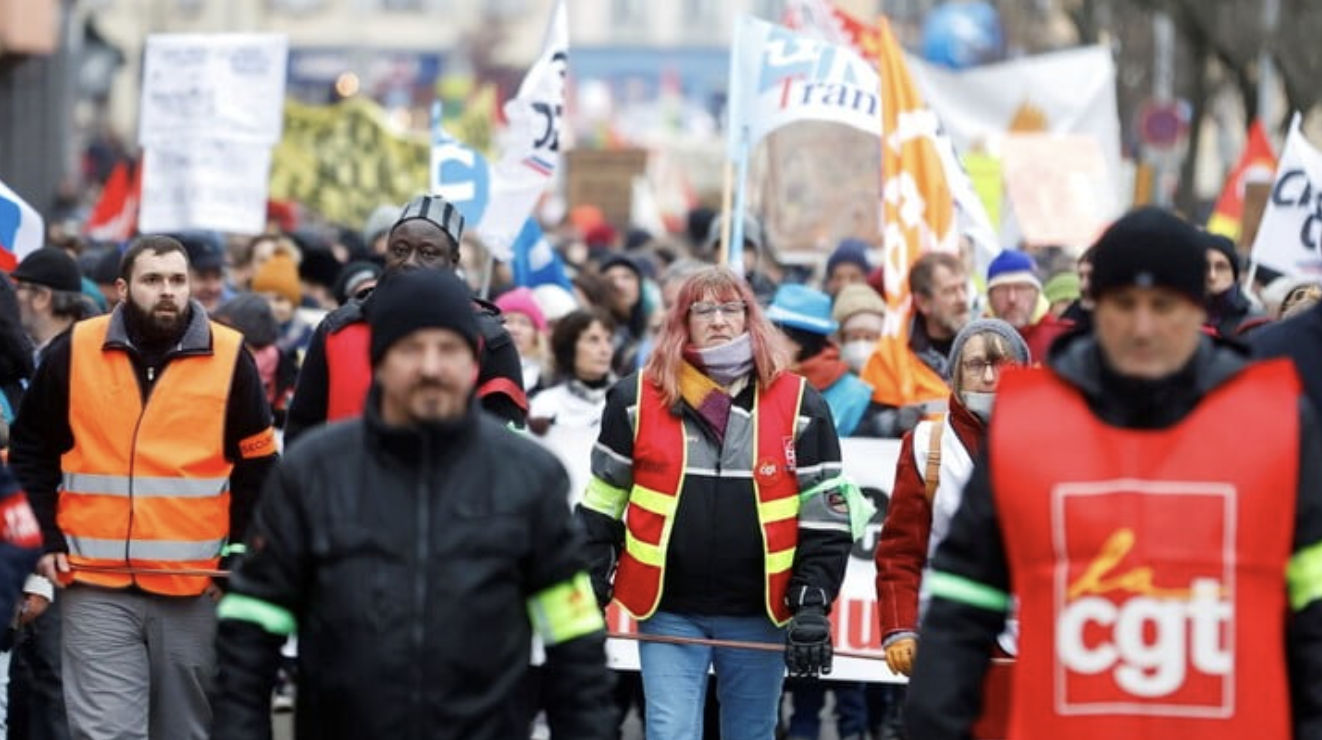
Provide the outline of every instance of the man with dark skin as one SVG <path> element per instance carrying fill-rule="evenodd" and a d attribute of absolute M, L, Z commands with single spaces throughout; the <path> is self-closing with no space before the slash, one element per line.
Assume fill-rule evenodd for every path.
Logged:
<path fill-rule="evenodd" d="M 286 421 L 285 440 L 288 445 L 308 429 L 327 421 L 360 416 L 371 376 L 366 351 L 371 335 L 363 315 L 372 298 L 370 293 L 366 298 L 352 300 L 327 316 L 317 328 L 306 354 Z M 388 233 L 385 256 L 387 274 L 406 270 L 427 269 L 455 272 L 459 262 L 464 220 L 458 209 L 441 197 L 422 195 L 408 203 Z M 481 335 L 476 393 L 483 409 L 518 427 L 526 420 L 527 402 L 522 383 L 521 363 L 513 340 L 505 329 L 498 308 L 474 298 L 473 307 Z"/>

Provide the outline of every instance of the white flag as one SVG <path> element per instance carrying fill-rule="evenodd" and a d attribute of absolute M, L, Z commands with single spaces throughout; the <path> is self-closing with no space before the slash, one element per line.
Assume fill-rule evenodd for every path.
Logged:
<path fill-rule="evenodd" d="M 876 68 L 848 47 L 825 42 L 749 16 L 743 16 L 738 19 L 732 53 L 727 112 L 728 157 L 737 161 L 743 141 L 751 148 L 766 134 L 791 123 L 810 120 L 841 123 L 872 134 L 879 134 L 881 127 L 880 83 Z"/>
<path fill-rule="evenodd" d="M 1251 257 L 1257 263 L 1289 275 L 1322 275 L 1322 210 L 1318 207 L 1322 184 L 1322 153 L 1305 138 L 1300 128 L 1301 116 L 1296 112 L 1278 165 L 1270 196 L 1253 244 Z"/>
<path fill-rule="evenodd" d="M 512 246 L 523 228 L 524 223 L 552 178 L 560 160 L 559 142 L 563 116 L 569 41 L 567 15 L 563 0 L 558 0 L 553 9 L 540 55 L 523 80 L 516 96 L 505 104 L 504 111 L 509 124 L 501 139 L 501 156 L 491 164 L 490 197 L 481 220 L 476 224 L 475 231 L 497 259 L 508 261 L 512 254 Z"/>

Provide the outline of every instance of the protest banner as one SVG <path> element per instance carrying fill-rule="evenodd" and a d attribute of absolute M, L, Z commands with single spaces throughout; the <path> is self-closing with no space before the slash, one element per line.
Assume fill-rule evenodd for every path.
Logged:
<path fill-rule="evenodd" d="M 176 145 L 156 145 L 143 152 L 142 198 L 138 220 L 141 233 L 156 233 L 195 229 L 203 229 L 245 234 L 259 234 L 265 229 L 267 188 L 270 165 L 269 147 L 209 138 L 198 138 Z"/>
<path fill-rule="evenodd" d="M 286 75 L 287 37 L 275 34 L 158 34 L 148 37 L 144 59 L 139 136 L 143 148 L 142 201 L 138 228 L 145 232 L 205 229 L 247 234 L 258 234 L 264 229 L 272 147 L 282 138 L 282 104 Z"/>
<path fill-rule="evenodd" d="M 1002 153 L 1002 166 L 1009 203 L 1019 227 L 1022 242 L 1029 247 L 1060 245 L 1080 250 L 1093 243 L 1113 214 L 1112 197 L 1113 189 L 1102 151 L 1096 140 L 1087 135 L 1018 134 L 1005 137 Z"/>
<path fill-rule="evenodd" d="M 844 470 L 879 507 L 862 538 L 854 543 L 841 592 L 832 611 L 834 645 L 837 650 L 845 650 L 883 657 L 879 620 L 876 609 L 874 553 L 894 477 L 900 448 L 900 440 L 845 438 L 841 442 Z M 577 503 L 590 478 L 590 455 L 599 430 L 564 428 L 552 425 L 545 437 L 533 437 L 558 456 L 569 472 L 571 505 Z M 904 682 L 903 678 L 891 673 L 882 660 L 837 657 L 831 674 L 821 677 L 827 680 L 860 680 L 876 682 Z M 638 670 L 637 642 L 611 639 L 607 645 L 607 661 L 613 669 Z M 613 603 L 607 611 L 607 629 L 614 632 L 636 633 L 635 621 Z"/>
<path fill-rule="evenodd" d="M 1301 116 L 1297 113 L 1292 122 L 1273 182 L 1269 199 L 1254 240 L 1251 255 L 1254 262 L 1289 275 L 1322 275 L 1322 153 L 1305 138 L 1301 130 Z"/>
<path fill-rule="evenodd" d="M 295 201 L 337 223 L 359 228 L 374 208 L 382 204 L 401 205 L 425 190 L 429 181 L 429 148 L 426 136 L 398 133 L 390 126 L 380 106 L 369 100 L 357 96 L 323 108 L 289 101 L 285 105 L 285 129 L 283 138 L 273 151 L 269 193 L 272 199 Z"/>
<path fill-rule="evenodd" d="M 280 34 L 153 34 L 147 38 L 143 64 L 143 88 L 140 113 L 139 142 L 145 148 L 176 143 L 184 138 L 203 137 L 271 146 L 280 140 L 287 61 L 287 38 Z"/>

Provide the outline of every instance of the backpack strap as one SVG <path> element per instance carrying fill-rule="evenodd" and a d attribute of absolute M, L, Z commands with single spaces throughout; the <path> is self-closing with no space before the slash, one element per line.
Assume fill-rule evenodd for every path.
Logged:
<path fill-rule="evenodd" d="M 945 425 L 943 417 L 931 422 L 932 427 L 930 435 L 929 446 L 925 471 L 925 494 L 929 504 L 933 501 L 939 484 L 939 480 L 941 457 L 941 442 Z"/>

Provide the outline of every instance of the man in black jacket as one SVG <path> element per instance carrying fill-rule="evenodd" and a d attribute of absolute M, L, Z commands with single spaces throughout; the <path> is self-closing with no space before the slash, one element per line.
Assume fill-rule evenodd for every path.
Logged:
<path fill-rule="evenodd" d="M 1019 600 L 1020 643 L 1009 738 L 1198 737 L 1322 737 L 1322 577 L 1322 440 L 1311 405 L 1301 395 L 1295 374 L 1284 363 L 1250 364 L 1242 349 L 1201 335 L 1203 279 L 1207 266 L 1201 234 L 1172 215 L 1146 208 L 1126 216 L 1109 228 L 1096 245 L 1091 291 L 1096 300 L 1093 334 L 1075 334 L 1054 345 L 1048 369 L 1009 375 L 1002 383 L 989 438 L 927 580 L 933 597 L 922 628 L 923 646 L 909 690 L 910 735 L 927 740 L 969 738 L 993 639 L 1004 623 L 1012 592 Z"/>
<path fill-rule="evenodd" d="M 285 636 L 299 634 L 299 691 L 296 723 L 300 738 L 390 738 L 496 740 L 528 735 L 527 717 L 514 696 L 527 669 L 533 630 L 545 642 L 549 722 L 555 738 L 587 739 L 612 737 L 613 721 L 604 651 L 605 633 L 567 505 L 569 479 L 555 457 L 479 410 L 474 396 L 479 332 L 462 282 L 447 271 L 416 270 L 389 275 L 377 289 L 368 313 L 374 381 L 362 419 L 317 430 L 295 447 L 270 482 L 255 522 L 249 555 L 220 606 L 220 671 L 214 740 L 250 740 L 270 733 L 269 694 Z"/>
<path fill-rule="evenodd" d="M 287 446 L 307 430 L 326 421 L 355 417 L 361 412 L 370 373 L 362 352 L 367 340 L 365 315 L 372 299 L 370 293 L 365 299 L 354 299 L 329 314 L 317 327 L 305 356 L 287 416 L 284 438 Z M 407 204 L 387 235 L 386 273 L 418 269 L 455 271 L 459 263 L 464 220 L 458 209 L 439 196 L 421 195 Z M 484 409 L 521 428 L 527 417 L 527 399 L 522 384 L 522 365 L 515 345 L 505 328 L 498 308 L 488 302 L 472 299 L 470 311 L 476 315 L 479 332 L 479 373 L 475 390 Z"/>

